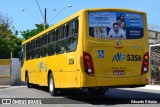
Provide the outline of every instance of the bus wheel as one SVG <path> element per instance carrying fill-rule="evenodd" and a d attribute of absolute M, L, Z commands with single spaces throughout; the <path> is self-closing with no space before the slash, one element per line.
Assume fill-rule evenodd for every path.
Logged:
<path fill-rule="evenodd" d="M 104 95 L 106 90 L 102 88 L 88 88 L 88 92 L 92 95 Z"/>
<path fill-rule="evenodd" d="M 49 75 L 49 80 L 48 84 L 49 88 L 49 93 L 50 91 L 51 96 L 55 96 L 56 94 L 54 83 L 54 81 L 52 73 Z"/>
<path fill-rule="evenodd" d="M 29 77 L 28 73 L 26 77 L 27 87 L 30 88 L 31 88 L 31 83 L 29 83 Z"/>

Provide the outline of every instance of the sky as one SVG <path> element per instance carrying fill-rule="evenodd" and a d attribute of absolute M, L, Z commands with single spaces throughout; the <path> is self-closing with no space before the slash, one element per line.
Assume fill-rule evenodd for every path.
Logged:
<path fill-rule="evenodd" d="M 156 30 L 160 30 L 160 0 L 38 0 L 39 4 L 43 14 L 44 14 L 44 10 L 46 7 L 47 11 L 47 23 L 48 21 L 49 25 L 52 25 L 60 21 L 77 12 L 82 9 L 91 8 L 122 8 L 136 10 L 142 11 L 147 13 L 147 19 L 148 27 L 151 29 Z M 15 28 L 15 29 L 19 31 L 23 31 L 28 29 L 32 29 L 36 28 L 34 24 L 38 24 L 43 23 L 43 19 L 39 10 L 36 0 L 1 0 L 0 7 L 0 13 L 3 14 L 7 14 L 11 19 L 12 20 L 12 24 Z M 68 6 L 68 5 L 72 5 L 72 7 L 70 8 L 64 8 Z M 56 11 L 53 11 L 53 9 L 56 9 Z M 24 11 L 20 11 L 23 9 L 24 9 Z M 60 10 L 64 9 L 63 10 L 63 11 Z M 60 13 L 60 14 L 57 13 L 61 12 Z"/>

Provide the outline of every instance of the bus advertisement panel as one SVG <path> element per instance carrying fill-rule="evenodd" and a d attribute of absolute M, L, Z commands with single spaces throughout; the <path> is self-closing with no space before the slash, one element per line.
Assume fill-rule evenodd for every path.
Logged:
<path fill-rule="evenodd" d="M 130 39 L 135 39 L 142 38 L 144 34 L 143 31 L 143 18 L 142 14 L 135 13 L 123 12 L 89 12 L 89 21 L 90 35 L 96 38 L 105 38 L 103 39 L 112 38 Z"/>

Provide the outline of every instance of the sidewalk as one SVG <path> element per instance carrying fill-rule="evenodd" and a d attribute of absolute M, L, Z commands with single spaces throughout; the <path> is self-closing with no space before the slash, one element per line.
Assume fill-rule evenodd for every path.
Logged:
<path fill-rule="evenodd" d="M 145 87 L 141 87 L 139 88 L 145 89 L 156 90 L 160 90 L 160 85 L 146 85 Z"/>

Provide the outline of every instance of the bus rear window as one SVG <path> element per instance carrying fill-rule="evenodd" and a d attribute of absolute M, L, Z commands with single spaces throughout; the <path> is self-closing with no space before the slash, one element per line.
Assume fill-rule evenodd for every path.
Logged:
<path fill-rule="evenodd" d="M 136 39 L 143 38 L 144 34 L 143 23 L 143 18 L 142 14 L 137 13 L 123 12 L 107 12 L 101 11 L 103 12 L 90 12 L 88 13 L 89 21 L 89 32 L 90 36 L 97 38 L 104 39 Z"/>

